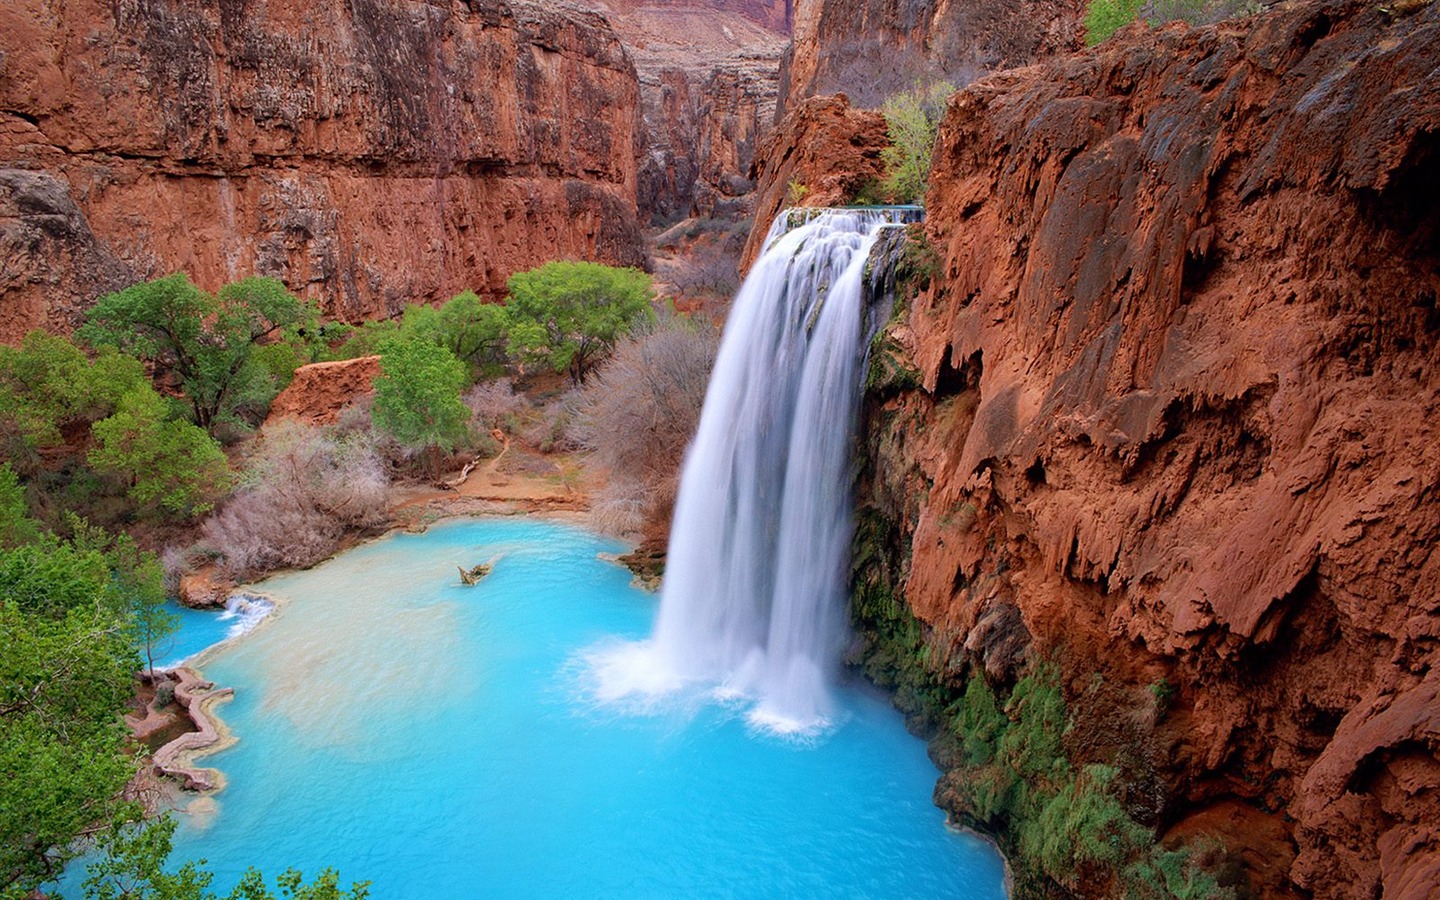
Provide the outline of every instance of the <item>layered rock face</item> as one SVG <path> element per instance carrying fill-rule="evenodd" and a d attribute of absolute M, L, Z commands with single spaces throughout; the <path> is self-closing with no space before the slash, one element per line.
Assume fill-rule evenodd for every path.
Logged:
<path fill-rule="evenodd" d="M 782 68 L 780 115 L 805 97 L 844 92 L 859 106 L 878 107 L 888 95 L 911 86 L 916 81 L 947 81 L 960 87 L 990 71 L 1027 64 L 1044 57 L 1080 47 L 1083 36 L 1080 24 L 1085 4 L 1079 0 L 1022 0 L 1012 3 L 962 3 L 940 0 L 799 0 L 794 8 L 793 43 Z"/>
<path fill-rule="evenodd" d="M 777 214 L 787 206 L 823 207 L 848 204 L 866 183 L 880 180 L 885 170 L 879 154 L 889 144 L 884 117 L 877 111 L 853 108 L 845 95 L 810 98 L 797 105 L 763 143 L 752 170 L 756 184 L 754 222 L 741 258 L 741 272 L 747 271 L 759 255 L 770 226 Z"/>
<path fill-rule="evenodd" d="M 1022 660 L 1057 660 L 1075 723 L 1064 744 L 1076 764 L 1122 758 L 1122 794 L 1172 837 L 1210 835 L 1238 856 L 1264 895 L 1432 897 L 1440 876 L 1440 382 L 1440 5 L 1403 15 L 1356 2 L 1322 2 L 1209 28 L 1130 29 L 1087 54 L 988 78 L 953 97 L 938 141 L 927 228 L 936 254 L 930 285 L 888 335 L 917 372 L 871 394 L 866 505 L 895 523 L 910 554 L 902 589 L 942 667 L 1007 684 Z"/>
<path fill-rule="evenodd" d="M 760 140 L 772 123 L 779 89 L 778 68 L 789 31 L 787 3 L 773 0 L 673 0 L 641 4 L 627 0 L 596 0 L 598 8 L 604 9 L 634 59 L 640 82 L 643 114 L 642 149 L 638 175 L 638 199 L 643 218 L 658 223 L 691 216 L 735 218 L 749 215 L 745 201 L 753 187 L 748 175 Z"/>
<path fill-rule="evenodd" d="M 256 272 L 282 278 L 292 289 L 321 300 L 328 314 L 347 319 L 387 314 L 408 302 L 447 298 L 465 287 L 496 296 L 510 273 L 555 257 L 582 257 L 626 265 L 645 261 L 635 205 L 639 97 L 633 64 L 601 15 L 559 3 L 516 0 L 358 0 L 344 4 L 79 0 L 59 5 L 25 0 L 0 10 L 0 259 L 0 339 L 12 339 L 29 327 L 68 328 L 99 292 L 182 268 L 206 288 Z"/>

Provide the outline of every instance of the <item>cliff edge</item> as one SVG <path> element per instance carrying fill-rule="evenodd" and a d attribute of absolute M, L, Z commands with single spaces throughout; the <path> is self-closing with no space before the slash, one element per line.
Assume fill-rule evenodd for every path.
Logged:
<path fill-rule="evenodd" d="M 892 557 L 890 585 L 921 623 L 929 681 L 955 693 L 978 677 L 1003 697 L 1022 672 L 1045 660 L 1055 665 L 1072 720 L 1063 741 L 1070 763 L 1115 765 L 1126 810 L 1166 839 L 1215 840 L 1264 896 L 1428 897 L 1440 882 L 1440 483 L 1440 309 L 1440 6 L 1317 2 L 1206 28 L 1133 26 L 1087 53 L 985 78 L 952 98 L 937 145 L 925 244 L 913 249 L 909 275 L 918 293 L 881 339 L 868 402 L 864 514 L 884 522 L 882 556 Z M 983 819 L 949 775 L 936 795 L 962 818 Z M 1048 877 L 1030 882 L 1053 895 L 1103 890 L 1103 880 L 1066 884 Z"/>

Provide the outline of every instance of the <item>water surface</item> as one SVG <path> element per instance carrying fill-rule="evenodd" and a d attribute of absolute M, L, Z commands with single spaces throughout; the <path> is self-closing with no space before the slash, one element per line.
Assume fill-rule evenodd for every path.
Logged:
<path fill-rule="evenodd" d="M 218 651 L 202 665 L 207 678 L 236 688 L 236 699 L 219 709 L 240 742 L 205 761 L 227 773 L 229 787 L 181 817 L 176 858 L 206 857 L 225 890 L 252 864 L 273 875 L 288 867 L 338 867 L 344 880 L 370 879 L 374 898 L 649 897 L 1003 897 L 1001 858 L 981 840 L 949 830 L 929 799 L 937 771 L 884 698 L 856 686 L 840 690 L 834 727 L 804 742 L 759 732 L 746 723 L 743 706 L 690 696 L 643 713 L 599 701 L 588 661 L 600 648 L 645 637 L 654 622 L 656 599 L 629 586 L 629 572 L 596 556 L 622 547 L 575 527 L 534 519 L 451 521 L 420 535 L 398 534 L 362 547 L 313 570 L 271 579 L 264 590 L 284 602 L 261 628 Z M 494 573 L 474 587 L 461 587 L 455 567 L 493 560 Z"/>

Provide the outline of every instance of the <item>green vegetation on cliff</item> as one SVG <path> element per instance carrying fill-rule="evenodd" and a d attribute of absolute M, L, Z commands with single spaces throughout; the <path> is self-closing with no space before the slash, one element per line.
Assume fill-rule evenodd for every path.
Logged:
<path fill-rule="evenodd" d="M 864 644 L 856 662 L 873 682 L 894 692 L 894 701 L 914 730 L 931 739 L 932 753 L 945 771 L 936 791 L 937 802 L 964 823 L 996 837 L 1009 858 L 1016 880 L 1016 897 L 1113 896 L 1132 898 L 1226 898 L 1234 894 L 1199 866 L 1185 848 L 1169 849 L 1157 843 L 1153 829 L 1139 823 L 1124 806 L 1117 783 L 1121 770 L 1104 761 L 1079 762 L 1065 743 L 1075 724 L 1060 682 L 1060 666 L 1045 660 L 1032 661 L 1013 685 L 993 685 L 962 651 L 945 647 L 907 607 L 896 587 L 909 552 L 901 528 L 871 507 L 861 512 L 856 532 L 852 576 L 852 620 Z"/>

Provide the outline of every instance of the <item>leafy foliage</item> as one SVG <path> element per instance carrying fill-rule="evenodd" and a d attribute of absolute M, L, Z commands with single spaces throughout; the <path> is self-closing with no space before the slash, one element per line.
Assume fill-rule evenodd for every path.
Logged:
<path fill-rule="evenodd" d="M 220 896 L 209 890 L 214 875 L 190 861 L 173 870 L 166 868 L 175 826 L 172 820 L 162 819 L 144 826 L 122 825 L 113 828 L 104 841 L 103 854 L 90 868 L 84 887 L 87 898 L 95 900 L 220 900 Z M 323 870 L 313 882 L 305 882 L 301 873 L 293 869 L 285 871 L 277 880 L 278 894 L 268 886 L 263 874 L 251 868 L 242 877 L 238 885 L 224 896 L 225 900 L 364 900 L 369 896 L 368 883 L 353 884 L 347 889 L 340 888 L 338 874 L 332 869 Z"/>
<path fill-rule="evenodd" d="M 618 340 L 651 318 L 651 277 L 636 269 L 612 267 L 591 262 L 551 262 L 529 271 L 512 275 L 508 283 L 511 351 L 521 358 L 546 364 L 558 372 L 569 372 L 573 383 L 580 383 L 599 359 L 611 352 Z"/>
<path fill-rule="evenodd" d="M 1090 0 L 1086 8 L 1084 19 L 1087 45 L 1093 46 L 1106 40 L 1122 27 L 1143 18 L 1149 25 L 1156 26 L 1172 21 L 1183 21 L 1194 26 L 1211 24 L 1235 17 L 1251 15 L 1261 11 L 1267 6 L 1266 0 L 1144 0 Z"/>
<path fill-rule="evenodd" d="M 213 296 L 195 286 L 182 272 L 103 296 L 87 315 L 87 322 L 76 335 L 97 347 L 113 347 L 148 360 L 175 373 L 190 405 L 193 422 L 211 432 L 220 424 L 237 421 L 237 413 L 248 409 L 255 418 L 279 390 L 274 375 L 274 352 L 268 361 L 255 355 L 259 346 L 286 338 L 299 341 L 316 329 L 317 312 L 313 304 L 294 298 L 278 280 L 255 276 L 226 286 Z"/>
<path fill-rule="evenodd" d="M 963 820 L 994 834 L 1008 853 L 1017 881 L 1016 896 L 1091 895 L 1103 889 L 1104 895 L 1140 898 L 1184 897 L 1188 900 L 1234 898 L 1234 891 L 1220 884 L 1191 850 L 1165 848 L 1156 842 L 1154 833 L 1131 816 L 1119 794 L 1120 769 L 1107 763 L 1073 759 L 1065 739 L 1072 722 L 1061 685 L 1059 665 L 1048 661 L 1033 662 L 1008 691 L 991 685 L 982 672 L 957 670 L 953 660 L 933 651 L 927 631 L 894 592 L 907 552 L 899 526 L 873 509 L 864 509 L 857 522 L 852 573 L 852 619 L 865 644 L 860 659 L 869 678 L 895 690 L 894 701 L 918 730 L 939 732 L 931 750 L 949 771 L 937 791 Z"/>
<path fill-rule="evenodd" d="M 124 393 L 148 384 L 139 361 L 114 352 L 103 353 L 93 362 L 68 339 L 33 330 L 24 337 L 19 347 L 0 346 L 0 455 L 11 461 L 22 475 L 32 473 L 40 467 L 42 453 L 64 445 L 63 430 L 72 425 L 90 423 L 111 414 Z"/>
<path fill-rule="evenodd" d="M 887 98 L 882 108 L 890 144 L 880 154 L 886 168 L 884 187 L 895 202 L 918 202 L 923 200 L 931 170 L 933 149 L 946 102 L 955 91 L 955 86 L 945 82 L 926 85 L 916 84 L 911 90 L 899 92 Z"/>
<path fill-rule="evenodd" d="M 0 900 L 28 900 L 88 846 L 97 848 L 98 858 L 84 887 L 87 898 L 169 900 L 218 900 L 207 888 L 213 876 L 191 864 L 166 872 L 174 824 L 167 821 L 141 825 L 142 808 L 124 795 L 141 762 L 129 752 L 120 714 L 133 692 L 133 675 L 138 665 L 137 648 L 166 627 L 158 561 L 125 536 L 115 537 L 79 521 L 70 522 L 74 537 L 63 542 L 31 521 L 9 528 L 10 537 L 0 549 Z M 335 874 L 327 870 L 307 885 L 295 871 L 279 878 L 279 896 L 303 900 L 361 900 L 367 895 L 363 884 L 342 892 Z M 250 872 L 226 900 L 270 900 L 275 897 L 258 873 Z M 13 510 L 13 474 L 0 465 L 0 494 Z"/>
<path fill-rule="evenodd" d="M 1143 5 L 1143 0 L 1090 0 L 1086 8 L 1084 19 L 1087 45 L 1093 46 L 1102 42 L 1122 27 L 1136 20 Z"/>
<path fill-rule="evenodd" d="M 226 458 L 217 444 L 204 431 L 184 421 L 170 418 L 163 400 L 148 385 L 123 396 L 115 414 L 95 424 L 92 431 L 97 443 L 87 458 L 96 471 L 120 479 L 126 486 L 127 494 L 141 514 L 186 518 L 209 510 L 217 499 L 227 493 L 232 482 Z"/>
<path fill-rule="evenodd" d="M 448 350 L 423 339 L 399 337 L 382 344 L 381 375 L 375 380 L 374 424 L 406 447 L 449 450 L 464 438 L 469 411 L 459 396 L 466 380 L 464 365 Z"/>
<path fill-rule="evenodd" d="M 0 897 L 21 896 L 56 873 L 73 854 L 72 839 L 98 822 L 130 820 L 139 812 L 119 797 L 135 766 L 125 752 L 119 713 L 130 693 L 137 661 L 126 616 L 132 576 L 123 569 L 125 553 L 108 553 L 91 540 L 71 544 L 43 534 L 27 543 L 0 550 Z"/>
<path fill-rule="evenodd" d="M 427 340 L 448 350 L 468 366 L 475 377 L 492 377 L 502 372 L 506 361 L 506 344 L 509 322 L 506 307 L 498 304 L 484 303 L 473 291 L 464 291 L 438 308 L 415 304 L 407 308 L 400 327 L 402 335 Z"/>

